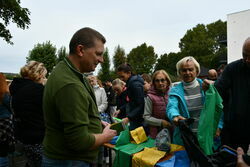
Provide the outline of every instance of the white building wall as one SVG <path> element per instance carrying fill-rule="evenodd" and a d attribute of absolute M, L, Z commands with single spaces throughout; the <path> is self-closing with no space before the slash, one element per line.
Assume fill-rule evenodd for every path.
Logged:
<path fill-rule="evenodd" d="M 242 58 L 242 47 L 244 42 L 247 37 L 250 37 L 250 9 L 248 10 L 243 11 L 239 12 L 230 14 L 227 15 L 227 36 L 228 56 L 228 63 L 239 59 Z"/>

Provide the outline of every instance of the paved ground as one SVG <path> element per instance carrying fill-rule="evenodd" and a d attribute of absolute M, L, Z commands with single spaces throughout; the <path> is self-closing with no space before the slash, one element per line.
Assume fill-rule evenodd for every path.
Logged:
<path fill-rule="evenodd" d="M 22 151 L 22 147 L 18 145 L 17 144 L 16 151 L 14 154 L 9 155 L 10 161 L 10 167 L 25 167 L 27 160 L 26 162 L 26 157 L 21 153 Z M 115 152 L 116 151 L 112 150 L 112 164 L 113 164 L 115 156 Z M 103 167 L 109 167 L 109 164 L 108 164 L 104 162 L 102 166 Z"/>

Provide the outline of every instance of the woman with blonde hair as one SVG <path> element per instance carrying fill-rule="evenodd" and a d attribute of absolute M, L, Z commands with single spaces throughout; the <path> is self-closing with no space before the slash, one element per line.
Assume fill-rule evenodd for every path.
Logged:
<path fill-rule="evenodd" d="M 5 76 L 1 73 L 0 74 L 0 166 L 8 167 L 8 153 L 13 152 L 14 150 L 14 137 L 13 130 L 12 113 L 10 109 L 10 97 L 8 87 Z"/>
<path fill-rule="evenodd" d="M 24 152 L 28 160 L 27 165 L 32 167 L 41 165 L 42 153 L 42 142 L 44 137 L 45 129 L 42 105 L 44 85 L 43 85 L 46 78 L 47 71 L 43 63 L 35 61 L 29 61 L 25 66 L 21 68 L 20 72 L 21 78 L 14 78 L 10 86 L 10 92 L 12 96 L 12 107 L 14 111 L 17 120 L 15 124 L 15 136 L 19 143 L 21 143 L 24 147 Z"/>
<path fill-rule="evenodd" d="M 166 116 L 166 109 L 168 102 L 168 95 L 169 89 L 171 85 L 171 80 L 169 76 L 165 70 L 158 70 L 153 74 L 152 79 L 152 86 L 150 90 L 149 90 L 146 99 L 145 97 L 145 102 L 144 115 L 143 115 L 145 122 L 146 122 L 149 129 L 149 136 L 153 138 L 156 138 L 156 136 L 162 128 L 167 128 L 171 130 L 172 126 L 169 119 Z"/>

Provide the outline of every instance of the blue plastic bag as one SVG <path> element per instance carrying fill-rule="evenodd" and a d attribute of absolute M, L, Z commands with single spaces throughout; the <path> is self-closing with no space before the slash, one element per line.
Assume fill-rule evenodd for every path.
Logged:
<path fill-rule="evenodd" d="M 190 162 L 187 152 L 184 150 L 180 151 L 178 151 L 174 153 L 173 157 L 170 158 L 170 159 L 156 164 L 155 167 L 190 167 Z"/>

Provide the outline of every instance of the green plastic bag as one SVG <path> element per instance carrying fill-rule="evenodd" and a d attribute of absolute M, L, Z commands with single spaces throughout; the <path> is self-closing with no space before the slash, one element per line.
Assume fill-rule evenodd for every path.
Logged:
<path fill-rule="evenodd" d="M 116 146 L 114 147 L 117 147 L 128 144 L 129 142 L 130 144 L 130 134 L 129 129 L 127 126 L 124 131 L 120 132 L 120 134 L 116 142 Z"/>
<path fill-rule="evenodd" d="M 212 148 L 214 143 L 214 138 L 219 122 L 221 118 L 222 110 L 223 110 L 222 99 L 214 86 L 215 85 L 210 84 L 209 89 L 206 91 L 205 102 L 204 106 L 201 113 L 198 128 L 198 134 L 197 132 L 198 139 L 200 146 L 206 155 L 210 155 L 214 153 Z"/>

